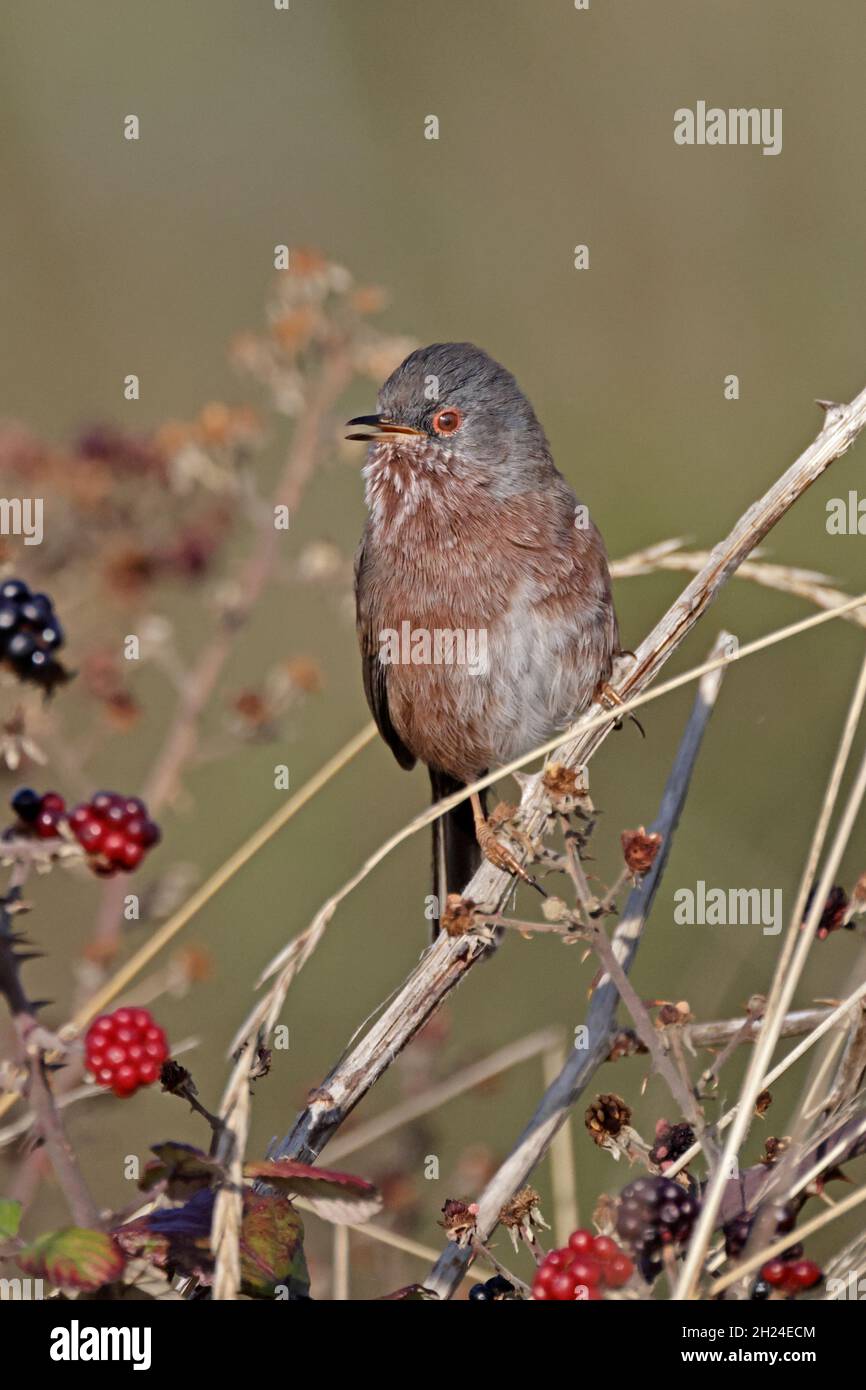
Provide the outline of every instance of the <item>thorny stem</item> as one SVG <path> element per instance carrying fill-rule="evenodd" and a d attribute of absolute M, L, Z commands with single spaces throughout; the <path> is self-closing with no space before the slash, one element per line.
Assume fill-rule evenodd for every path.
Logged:
<path fill-rule="evenodd" d="M 20 1059 L 28 1074 L 28 1096 L 35 1118 L 35 1129 L 43 1142 L 75 1223 L 84 1227 L 96 1227 L 99 1223 L 99 1214 L 88 1189 L 64 1129 L 47 1076 L 43 1049 L 39 1040 L 39 1028 L 36 1006 L 30 1002 L 20 978 L 20 965 L 26 956 L 16 955 L 16 946 L 22 944 L 12 928 L 11 914 L 20 900 L 20 887 L 26 872 L 18 869 L 11 877 L 7 893 L 0 902 L 0 991 L 8 1003 L 17 1040 Z"/>

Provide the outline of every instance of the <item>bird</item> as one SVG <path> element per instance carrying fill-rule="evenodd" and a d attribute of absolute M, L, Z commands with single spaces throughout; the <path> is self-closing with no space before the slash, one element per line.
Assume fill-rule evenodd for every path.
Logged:
<path fill-rule="evenodd" d="M 620 643 L 605 545 L 598 529 L 554 463 L 548 440 L 527 397 L 507 368 L 471 342 L 434 343 L 411 352 L 384 382 L 378 394 L 375 413 L 352 418 L 347 438 L 369 444 L 364 476 L 367 519 L 354 562 L 356 613 L 365 696 L 380 734 L 403 769 L 426 764 L 434 803 L 521 756 L 568 726 L 601 691 L 618 700 L 609 682 Z M 534 882 L 489 823 L 484 792 L 474 794 L 433 822 L 434 937 L 449 894 L 462 892 L 484 857 L 525 881 Z"/>

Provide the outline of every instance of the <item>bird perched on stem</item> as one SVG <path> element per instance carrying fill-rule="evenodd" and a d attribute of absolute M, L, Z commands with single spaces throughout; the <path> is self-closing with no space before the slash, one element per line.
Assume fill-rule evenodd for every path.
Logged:
<path fill-rule="evenodd" d="M 563 729 L 603 690 L 617 700 L 607 683 L 620 645 L 605 548 L 599 532 L 554 464 L 544 430 L 513 376 L 487 353 L 469 343 L 434 344 L 411 353 L 381 387 L 375 414 L 353 418 L 349 438 L 371 444 L 365 473 L 368 519 L 356 558 L 355 588 L 365 693 L 377 727 L 402 767 L 409 769 L 420 759 L 429 769 L 434 802 L 525 753 Z M 463 891 L 482 856 L 527 881 L 532 881 L 488 823 L 484 795 L 475 795 L 434 822 L 434 891 L 441 911 L 448 893 Z"/>

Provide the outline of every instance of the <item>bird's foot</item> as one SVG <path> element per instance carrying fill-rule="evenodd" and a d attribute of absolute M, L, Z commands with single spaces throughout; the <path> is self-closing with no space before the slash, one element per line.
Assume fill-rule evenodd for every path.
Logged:
<path fill-rule="evenodd" d="M 535 889 L 543 896 L 547 896 L 546 891 L 525 869 L 515 856 L 499 839 L 495 830 L 483 813 L 480 800 L 476 793 L 471 798 L 476 835 L 482 854 L 493 866 L 512 875 Z"/>
<path fill-rule="evenodd" d="M 627 703 L 608 681 L 600 682 L 594 693 L 594 698 L 608 709 L 614 709 Z M 642 737 L 646 737 L 644 728 L 633 712 L 629 712 L 628 717 L 637 727 Z M 618 718 L 613 726 L 618 730 L 622 728 L 622 718 Z"/>

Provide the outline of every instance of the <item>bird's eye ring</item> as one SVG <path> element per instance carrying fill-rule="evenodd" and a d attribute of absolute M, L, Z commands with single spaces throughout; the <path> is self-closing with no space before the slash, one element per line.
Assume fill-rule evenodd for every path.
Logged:
<path fill-rule="evenodd" d="M 437 434 L 446 436 L 455 434 L 463 422 L 463 413 L 456 407 L 446 407 L 437 411 L 432 420 L 432 427 Z"/>

